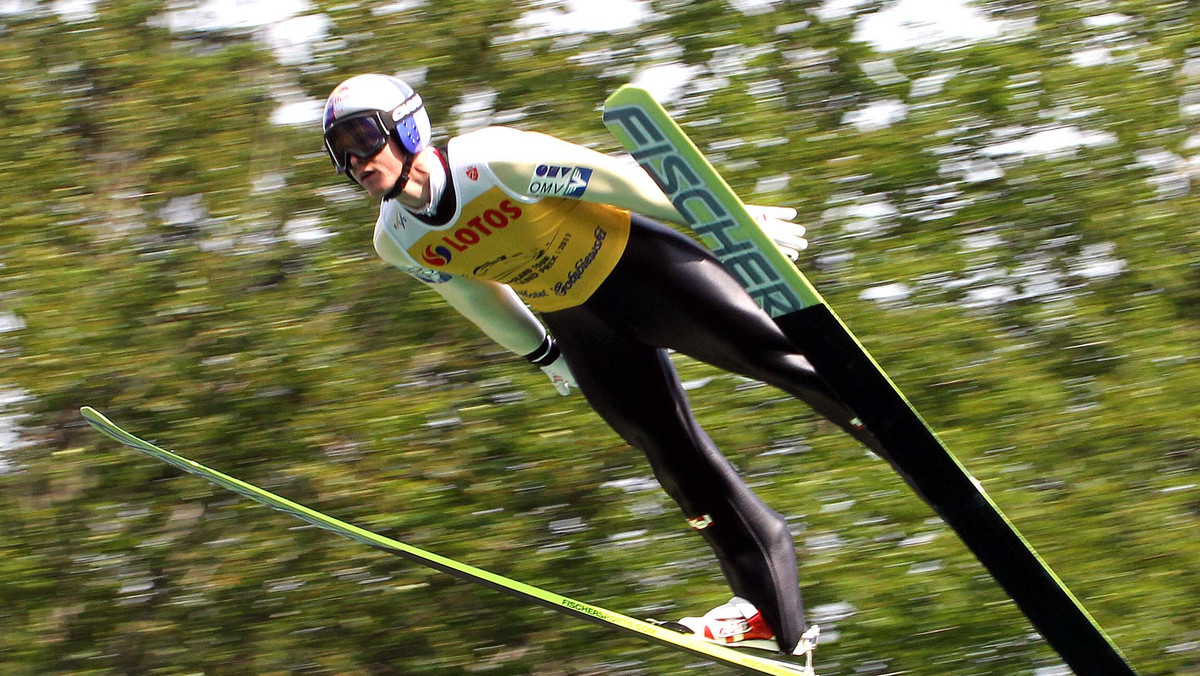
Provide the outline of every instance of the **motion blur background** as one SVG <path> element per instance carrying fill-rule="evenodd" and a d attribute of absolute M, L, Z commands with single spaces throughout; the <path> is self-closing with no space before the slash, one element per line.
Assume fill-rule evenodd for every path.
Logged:
<path fill-rule="evenodd" d="M 498 349 L 423 288 L 374 258 L 369 239 L 376 205 L 334 173 L 321 149 L 319 111 L 326 93 L 357 72 L 398 73 L 424 94 L 439 139 L 490 124 L 514 124 L 617 153 L 599 118 L 604 97 L 629 80 L 653 89 L 748 202 L 797 206 L 814 242 L 799 263 L 926 418 L 1144 674 L 1200 674 L 1200 234 L 1196 226 L 1200 169 L 1200 13 L 1193 3 L 1131 0 L 748 0 L 575 2 L 452 0 L 0 0 L 0 672 L 6 675 L 709 674 L 716 668 L 456 581 L 313 529 L 116 446 L 84 426 L 76 410 L 86 403 L 168 448 L 356 524 L 502 574 L 636 616 L 694 615 L 728 598 L 709 552 L 658 490 L 644 461 L 604 426 L 578 395 L 560 399 L 538 371 Z M 826 629 L 818 664 L 823 675 L 1068 673 L 957 539 L 886 466 L 780 393 L 678 358 L 700 418 L 769 503 L 787 515 L 797 537 L 810 619 Z"/>

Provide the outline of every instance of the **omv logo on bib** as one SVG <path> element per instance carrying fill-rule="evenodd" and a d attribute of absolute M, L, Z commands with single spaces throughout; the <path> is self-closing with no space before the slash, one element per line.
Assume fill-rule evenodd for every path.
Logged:
<path fill-rule="evenodd" d="M 579 199 L 584 195 L 593 170 L 589 168 L 569 166 L 551 165 L 537 165 L 528 190 L 531 195 L 573 198 Z"/>

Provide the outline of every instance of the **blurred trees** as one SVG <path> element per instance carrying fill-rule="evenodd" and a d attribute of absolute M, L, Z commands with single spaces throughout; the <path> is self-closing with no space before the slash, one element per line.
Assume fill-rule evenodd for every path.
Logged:
<path fill-rule="evenodd" d="M 252 19 L 209 26 L 187 4 L 113 0 L 82 9 L 59 3 L 14 3 L 0 14 L 1 343 L 8 414 L 20 416 L 20 444 L 0 450 L 0 664 L 6 674 L 383 674 L 484 671 L 497 674 L 700 673 L 689 661 L 336 540 L 116 447 L 83 427 L 76 410 L 86 403 L 177 451 L 336 516 L 491 570 L 633 614 L 670 616 L 701 611 L 727 594 L 707 552 L 651 484 L 647 467 L 575 397 L 558 399 L 538 374 L 493 346 L 420 287 L 374 259 L 368 239 L 375 206 L 328 170 L 316 125 L 276 124 L 281 104 L 324 97 L 343 76 L 362 71 L 398 72 L 419 84 L 441 137 L 491 122 L 520 125 L 616 152 L 597 111 L 608 91 L 654 72 L 681 83 L 671 106 L 746 199 L 800 207 L 815 243 L 801 265 L 942 436 L 1145 674 L 1200 674 L 1198 518 L 1200 256 L 1193 182 L 1200 80 L 1193 7 L 1184 2 L 983 2 L 977 11 L 1004 28 L 987 40 L 878 52 L 860 38 L 861 19 L 895 10 L 897 3 L 859 2 L 857 14 L 814 2 L 651 2 L 640 26 L 606 32 L 544 32 L 526 19 L 554 3 L 324 1 L 303 11 L 328 23 L 304 58 L 273 53 Z M 777 394 L 680 358 L 700 416 L 769 502 L 794 521 L 811 615 L 838 638 L 819 649 L 822 673 L 1028 673 L 1057 662 L 959 543 L 881 464 Z"/>

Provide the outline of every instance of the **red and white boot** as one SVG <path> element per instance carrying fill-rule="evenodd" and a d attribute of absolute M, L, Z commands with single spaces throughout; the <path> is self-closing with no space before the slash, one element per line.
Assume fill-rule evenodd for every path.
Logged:
<path fill-rule="evenodd" d="M 725 644 L 735 647 L 756 648 L 779 653 L 780 649 L 773 632 L 755 606 L 741 597 L 735 597 L 728 602 L 711 610 L 701 617 L 684 617 L 678 623 L 691 631 L 695 636 L 714 643 Z M 805 632 L 792 654 L 806 656 L 811 660 L 811 653 L 817 642 L 819 628 L 815 625 Z"/>

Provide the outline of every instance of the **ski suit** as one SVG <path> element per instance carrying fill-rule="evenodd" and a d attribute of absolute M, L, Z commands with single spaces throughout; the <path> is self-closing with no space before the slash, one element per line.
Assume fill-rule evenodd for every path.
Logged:
<path fill-rule="evenodd" d="M 774 631 L 781 648 L 790 651 L 805 628 L 793 539 L 784 519 L 753 493 L 692 416 L 686 395 L 668 357 L 668 348 L 740 375 L 778 386 L 877 451 L 881 449 L 764 311 L 760 309 L 711 253 L 685 236 L 650 219 L 683 220 L 641 168 L 550 136 L 495 126 L 453 138 L 439 153 L 449 179 L 432 215 L 417 215 L 391 199 L 383 202 L 374 235 L 375 248 L 383 259 L 426 283 L 497 342 L 518 354 L 528 354 L 545 341 L 545 329 L 525 305 L 537 311 L 555 339 L 583 395 L 604 420 L 627 442 L 645 454 L 659 483 L 679 506 L 688 522 L 710 545 L 733 592 L 755 604 Z"/>

